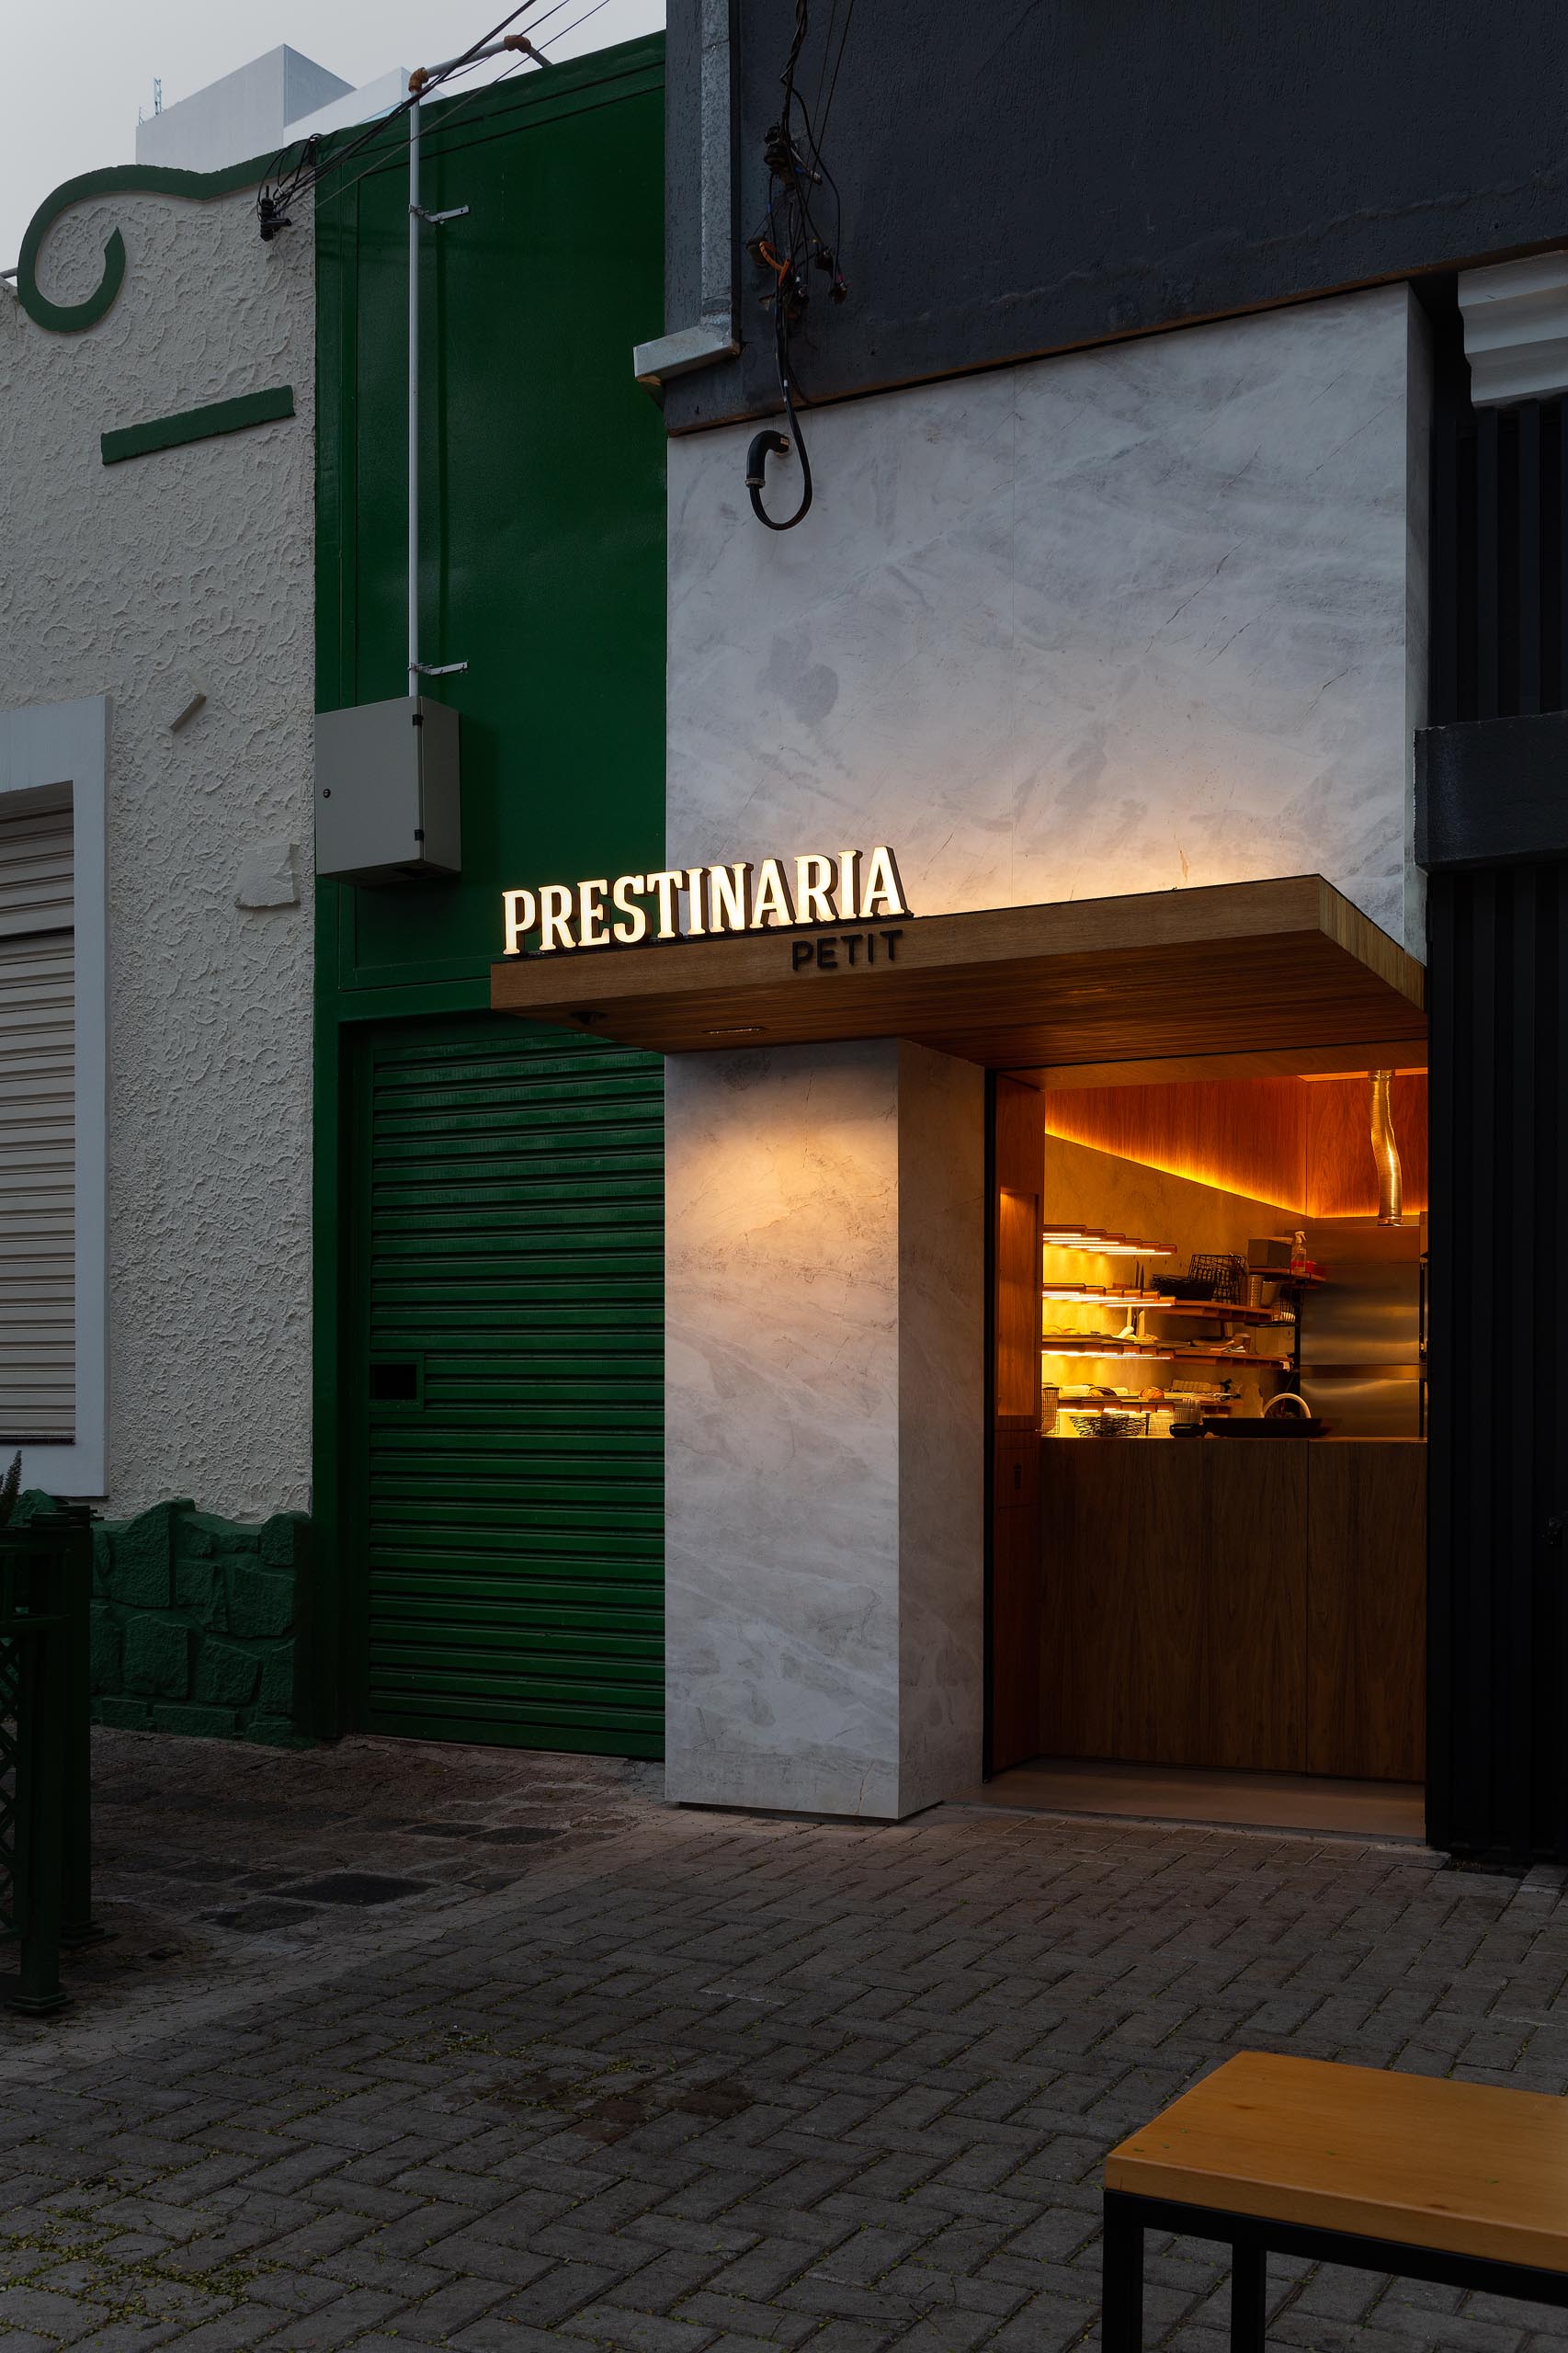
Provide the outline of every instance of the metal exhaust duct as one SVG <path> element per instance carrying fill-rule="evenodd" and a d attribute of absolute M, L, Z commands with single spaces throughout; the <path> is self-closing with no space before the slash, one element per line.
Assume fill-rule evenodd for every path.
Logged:
<path fill-rule="evenodd" d="M 1384 1226 L 1399 1226 L 1402 1222 L 1403 1192 L 1401 1162 L 1393 1129 L 1391 1097 L 1392 1072 L 1385 1070 L 1369 1073 L 1371 1087 L 1370 1138 L 1378 1170 L 1379 1190 L 1378 1222 Z"/>

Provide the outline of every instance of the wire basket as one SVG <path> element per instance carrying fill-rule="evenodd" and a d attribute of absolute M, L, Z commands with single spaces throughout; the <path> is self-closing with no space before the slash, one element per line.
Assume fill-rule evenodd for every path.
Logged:
<path fill-rule="evenodd" d="M 1217 1302 L 1240 1304 L 1245 1302 L 1248 1269 L 1244 1256 L 1231 1254 L 1194 1254 L 1189 1257 L 1188 1279 L 1211 1283 L 1212 1287 L 1206 1294 Z"/>

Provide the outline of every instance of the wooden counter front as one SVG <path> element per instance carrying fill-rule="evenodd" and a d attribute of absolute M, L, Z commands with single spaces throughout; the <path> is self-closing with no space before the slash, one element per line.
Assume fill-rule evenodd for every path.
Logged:
<path fill-rule="evenodd" d="M 1308 1442 L 1308 1735 L 1309 1770 L 1358 1778 L 1418 1781 L 1425 1777 L 1426 1510 L 1426 1450 L 1422 1440 L 1330 1441 Z"/>
<path fill-rule="evenodd" d="M 1041 1440 L 1041 1754 L 1418 1781 L 1424 1774 L 1425 1614 L 1425 1448 L 1417 1441 L 1058 1440 Z"/>

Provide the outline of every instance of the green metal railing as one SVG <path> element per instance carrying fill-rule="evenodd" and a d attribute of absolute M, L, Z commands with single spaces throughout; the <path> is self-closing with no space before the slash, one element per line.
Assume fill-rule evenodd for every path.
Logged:
<path fill-rule="evenodd" d="M 0 1975 L 0 1996 L 10 2008 L 34 2016 L 51 2012 L 69 2000 L 59 1981 L 61 1950 L 97 1935 L 91 1906 L 89 1698 L 89 1622 L 92 1549 L 91 1515 L 84 1506 L 65 1506 L 38 1515 L 21 1526 L 0 1529 L 0 1955 L 14 1942 L 18 1964 L 10 1977 Z"/>

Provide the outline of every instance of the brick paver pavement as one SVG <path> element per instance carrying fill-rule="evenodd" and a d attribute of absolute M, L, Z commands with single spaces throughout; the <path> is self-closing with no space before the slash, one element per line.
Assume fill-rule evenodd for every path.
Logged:
<path fill-rule="evenodd" d="M 131 1966 L 66 2028 L 0 2022 L 0 2346 L 581 2353 L 1038 2353 L 1097 2342 L 1097 2175 L 1107 2145 L 1238 2046 L 1562 2090 L 1568 2086 L 1568 1927 L 1560 1874 L 1523 1881 L 1446 1869 L 1421 1850 L 943 1809 L 895 1828 L 681 1813 L 662 1807 L 646 1771 L 539 1758 L 430 1767 L 437 1826 L 489 1854 L 554 1807 L 579 1832 L 530 1845 L 520 1877 L 451 1865 L 437 1900 L 414 1895 L 347 1911 L 327 1934 L 333 1897 L 264 1935 L 161 1846 L 155 1794 L 232 1771 L 205 1744 L 149 1744 L 143 1796 L 154 1903 L 122 1842 L 115 1901 L 150 1918 L 185 1885 L 198 1965 L 174 1976 Z M 1327 2268 L 1277 2264 L 1271 2342 L 1351 2353 L 1568 2344 L 1568 2317 Z M 338 1778 L 309 1846 L 261 1866 L 330 1886 L 335 1868 L 397 1877 L 419 1833 L 409 1793 L 429 1752 L 403 1751 L 401 1796 L 389 1813 L 354 1782 L 377 1744 L 268 1760 L 259 1790 Z M 1221 2266 L 1196 2242 L 1166 2242 L 1151 2261 L 1150 2344 L 1223 2353 L 1227 2320 Z M 235 1858 L 211 1819 L 210 1882 Z"/>

